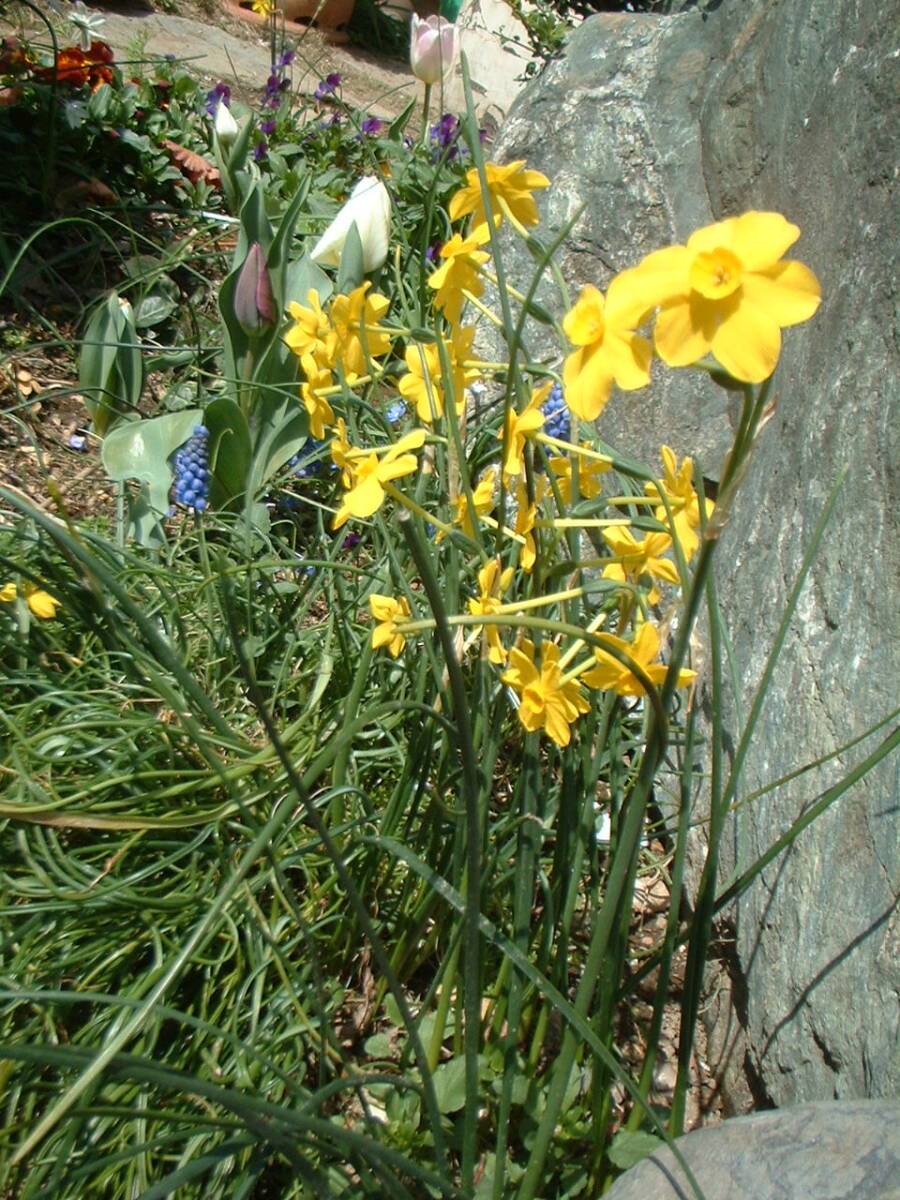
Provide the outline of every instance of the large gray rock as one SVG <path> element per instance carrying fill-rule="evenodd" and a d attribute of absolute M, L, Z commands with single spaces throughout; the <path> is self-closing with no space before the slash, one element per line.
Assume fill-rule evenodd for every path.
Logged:
<path fill-rule="evenodd" d="M 706 1198 L 716 1200 L 900 1200 L 900 1104 L 871 1101 L 811 1104 L 729 1120 L 719 1125 L 691 1133 L 675 1143 Z M 694 1200 L 695 1194 L 681 1167 L 669 1149 L 665 1147 L 627 1172 L 607 1193 L 607 1200 Z"/>
<path fill-rule="evenodd" d="M 587 203 L 563 250 L 563 272 L 571 287 L 605 280 L 653 247 L 684 239 L 697 226 L 751 208 L 780 210 L 803 229 L 792 255 L 814 268 L 822 284 L 824 304 L 810 324 L 788 331 L 775 385 L 779 407 L 763 433 L 718 557 L 719 585 L 744 712 L 749 706 L 783 608 L 821 509 L 841 475 L 846 473 L 834 515 L 797 609 L 743 775 L 740 795 L 753 793 L 814 759 L 832 755 L 896 708 L 900 675 L 897 598 L 900 564 L 895 284 L 896 57 L 894 0 L 726 0 L 707 16 L 592 18 L 573 35 L 566 56 L 521 95 L 493 155 L 500 162 L 522 157 L 554 181 L 543 202 L 545 238 Z M 728 1044 L 730 1093 L 739 1107 L 743 1078 L 758 1103 L 889 1095 L 900 1086 L 900 921 L 900 780 L 896 753 L 847 794 L 768 870 L 738 906 L 735 958 L 737 1001 L 718 1021 L 713 1044 Z M 602 419 L 601 433 L 624 452 L 652 459 L 662 440 L 699 454 L 706 474 L 713 474 L 731 413 L 729 401 L 710 385 L 695 392 L 680 380 L 662 379 L 646 394 L 614 395 Z M 747 867 L 818 796 L 896 727 L 896 715 L 880 735 L 739 808 L 723 869 Z"/>

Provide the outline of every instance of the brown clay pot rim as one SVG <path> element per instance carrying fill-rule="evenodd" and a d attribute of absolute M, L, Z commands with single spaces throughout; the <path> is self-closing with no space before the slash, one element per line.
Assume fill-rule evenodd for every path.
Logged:
<path fill-rule="evenodd" d="M 245 7 L 236 0 L 219 0 L 220 5 L 233 17 L 258 26 L 268 25 L 269 18 L 256 13 L 249 5 Z M 345 44 L 349 39 L 349 35 L 342 29 L 327 25 L 320 21 L 315 24 L 329 44 Z M 285 22 L 286 28 L 295 25 L 299 28 L 306 28 L 308 23 L 298 20 Z M 328 0 L 323 6 L 323 13 L 327 8 Z"/>

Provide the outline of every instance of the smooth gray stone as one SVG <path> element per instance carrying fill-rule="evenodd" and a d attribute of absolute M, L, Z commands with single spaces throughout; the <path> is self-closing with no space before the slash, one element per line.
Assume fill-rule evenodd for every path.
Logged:
<path fill-rule="evenodd" d="M 739 703 L 724 704 L 725 754 L 733 757 L 767 658 L 816 525 L 839 480 L 841 490 L 792 620 L 741 775 L 736 808 L 720 858 L 720 880 L 736 876 L 757 860 L 809 806 L 896 731 L 900 673 L 896 588 L 900 577 L 900 421 L 897 322 L 897 0 L 724 0 L 699 12 L 668 16 L 605 14 L 590 18 L 572 35 L 564 53 L 517 100 L 492 155 L 499 162 L 523 159 L 552 180 L 539 197 L 541 239 L 547 244 L 584 207 L 560 248 L 559 263 L 573 298 L 585 282 L 605 289 L 610 277 L 656 247 L 683 242 L 696 227 L 753 209 L 781 211 L 802 230 L 786 256 L 807 263 L 821 281 L 823 304 L 810 322 L 786 330 L 771 395 L 777 402 L 757 446 L 717 552 L 718 591 Z M 711 1040 L 732 1109 L 894 1095 L 900 1090 L 900 754 L 895 751 L 848 791 L 762 873 L 732 911 L 731 1006 L 721 1003 Z M 715 478 L 738 402 L 692 371 L 666 371 L 654 362 L 650 389 L 613 395 L 597 424 L 602 437 L 625 455 L 654 466 L 662 442 L 699 460 L 705 475 Z M 560 361 L 552 332 L 535 324 L 527 330 L 532 358 Z M 510 246 L 508 278 L 521 288 L 534 266 L 527 252 Z M 695 697 L 702 713 L 711 709 L 703 675 Z M 537 298 L 559 313 L 549 283 Z"/>
<path fill-rule="evenodd" d="M 707 1200 L 900 1200 L 900 1104 L 880 1101 L 852 1101 L 809 1104 L 737 1118 L 686 1135 L 675 1142 Z M 695 1194 L 670 1150 L 666 1147 L 626 1172 L 606 1194 L 606 1200 L 694 1200 Z"/>

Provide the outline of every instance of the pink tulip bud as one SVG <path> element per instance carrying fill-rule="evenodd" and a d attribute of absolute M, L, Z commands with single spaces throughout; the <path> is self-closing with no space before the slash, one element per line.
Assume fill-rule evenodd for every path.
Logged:
<path fill-rule="evenodd" d="M 459 49 L 459 33 L 455 24 L 438 15 L 422 19 L 413 13 L 411 29 L 410 58 L 412 73 L 427 85 L 437 84 L 455 63 Z"/>
<path fill-rule="evenodd" d="M 250 336 L 256 336 L 275 323 L 275 309 L 270 279 L 264 253 L 259 243 L 255 241 L 250 248 L 239 275 L 234 295 L 234 307 L 235 315 L 243 330 Z"/>

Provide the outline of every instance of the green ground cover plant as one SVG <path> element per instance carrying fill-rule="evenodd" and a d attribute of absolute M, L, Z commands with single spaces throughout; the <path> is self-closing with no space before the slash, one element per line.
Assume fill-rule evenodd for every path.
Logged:
<path fill-rule="evenodd" d="M 167 347 L 139 319 L 141 289 L 124 277 L 92 307 L 79 342 L 79 389 L 119 505 L 111 522 L 75 520 L 64 506 L 0 487 L 0 659 L 4 675 L 0 967 L 0 1190 L 24 1197 L 502 1197 L 600 1196 L 619 1171 L 684 1129 L 701 982 L 717 915 L 822 811 L 896 744 L 896 734 L 854 748 L 857 764 L 737 879 L 720 880 L 716 851 L 743 793 L 740 768 L 779 645 L 730 759 L 722 729 L 729 679 L 712 563 L 769 406 L 783 329 L 813 317 L 820 292 L 812 270 L 784 256 L 801 232 L 781 214 L 750 212 L 721 221 L 570 298 L 541 235 L 537 197 L 553 183 L 525 165 L 486 158 L 473 111 L 374 130 L 340 106 L 339 81 L 324 79 L 307 154 L 288 154 L 277 123 L 291 120 L 276 58 L 269 116 L 211 99 L 207 151 L 222 192 L 204 220 L 236 230 L 229 267 L 193 282 L 207 292 L 202 339 Z M 712 372 L 741 395 L 742 418 L 713 503 L 690 462 L 664 447 L 647 467 L 599 441 L 592 425 L 602 407 L 649 383 L 655 361 Z M 636 950 L 635 895 L 649 872 L 664 880 L 669 901 L 653 942 Z M 679 1006 L 678 1080 L 667 1104 L 653 1088 L 664 1017 Z M 524 292 L 507 281 L 502 240 L 523 238 L 536 265 Z M 558 357 L 534 362 L 523 334 L 529 315 L 557 330 Z M 705 824 L 707 864 L 696 890 L 684 880 L 688 838 Z M 158 402 L 147 403 L 148 361 L 178 350 Z M 507 352 L 498 363 L 479 355 L 478 320 L 501 328 Z M 562 321 L 533 300 L 546 273 L 560 284 Z M 701 616 L 708 629 L 709 665 L 700 682 L 690 652 Z M 786 629 L 829 514 L 826 507 L 783 621 Z M 163 249 L 151 278 L 179 275 Z M 702 681 L 711 715 L 701 724 L 696 690 Z M 637 990 L 652 977 L 651 1003 L 640 1008 Z M 686 979 L 672 996 L 678 956 Z"/>

